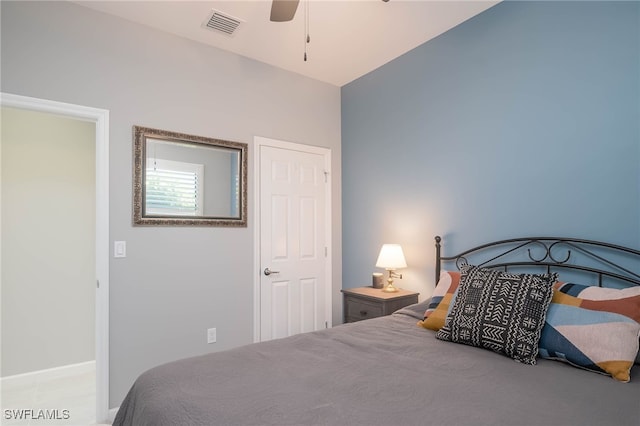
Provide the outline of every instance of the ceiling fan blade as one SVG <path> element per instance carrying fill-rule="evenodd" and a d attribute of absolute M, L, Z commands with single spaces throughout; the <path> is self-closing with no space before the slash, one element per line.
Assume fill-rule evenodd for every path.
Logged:
<path fill-rule="evenodd" d="M 272 4 L 271 11 L 270 20 L 274 22 L 282 22 L 291 21 L 294 16 L 298 6 L 299 0 L 272 0 Z"/>

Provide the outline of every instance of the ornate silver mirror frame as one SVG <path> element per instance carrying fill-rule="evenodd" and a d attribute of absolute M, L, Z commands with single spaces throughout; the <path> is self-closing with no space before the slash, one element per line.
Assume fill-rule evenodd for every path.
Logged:
<path fill-rule="evenodd" d="M 137 126 L 133 126 L 134 152 L 133 201 L 133 225 L 247 227 L 247 144 Z"/>

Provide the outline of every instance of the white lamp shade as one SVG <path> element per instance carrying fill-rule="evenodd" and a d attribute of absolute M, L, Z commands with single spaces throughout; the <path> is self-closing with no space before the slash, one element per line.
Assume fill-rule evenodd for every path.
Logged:
<path fill-rule="evenodd" d="M 398 244 L 384 244 L 381 249 L 376 263 L 376 267 L 384 268 L 386 269 L 393 270 L 407 267 L 405 259 L 401 246 Z"/>

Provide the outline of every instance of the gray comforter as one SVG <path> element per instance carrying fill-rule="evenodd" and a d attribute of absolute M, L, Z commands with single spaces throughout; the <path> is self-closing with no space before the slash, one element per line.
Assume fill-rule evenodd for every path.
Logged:
<path fill-rule="evenodd" d="M 120 407 L 114 425 L 156 426 L 167 425 L 475 425 L 640 425 L 640 366 L 635 367 L 629 384 L 619 383 L 608 377 L 584 371 L 556 361 L 539 360 L 536 366 L 525 365 L 486 350 L 436 340 L 434 332 L 415 326 L 425 310 L 423 305 L 402 310 L 391 316 L 348 324 L 324 330 L 173 362 L 148 370 L 137 379 Z"/>

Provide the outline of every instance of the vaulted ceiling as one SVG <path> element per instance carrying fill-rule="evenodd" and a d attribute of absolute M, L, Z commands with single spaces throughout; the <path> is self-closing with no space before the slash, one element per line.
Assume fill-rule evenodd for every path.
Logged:
<path fill-rule="evenodd" d="M 78 4 L 127 19 L 147 26 L 229 51 L 287 70 L 338 86 L 346 84 L 392 60 L 496 4 L 499 1 L 459 0 L 430 1 L 421 0 L 300 0 L 294 19 L 288 22 L 270 22 L 271 0 L 160 1 L 76 1 Z M 231 34 L 206 27 L 215 10 L 215 22 L 226 26 L 229 18 L 240 22 Z M 304 43 L 308 32 L 311 42 Z"/>

